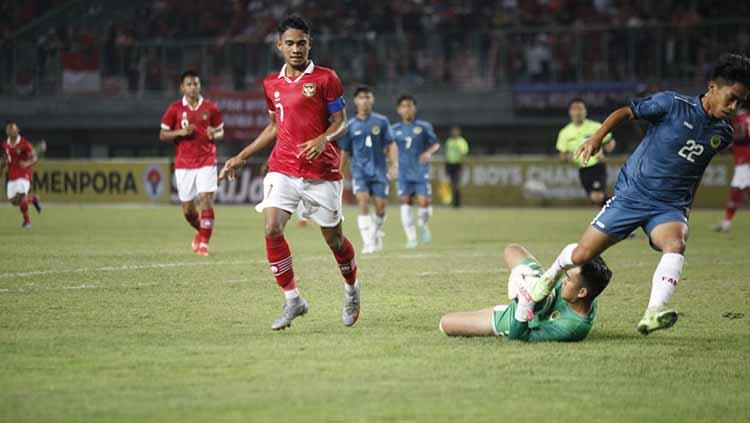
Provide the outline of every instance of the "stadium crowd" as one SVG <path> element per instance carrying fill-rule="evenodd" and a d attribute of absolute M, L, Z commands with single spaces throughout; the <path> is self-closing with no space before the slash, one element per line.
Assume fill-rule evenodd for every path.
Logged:
<path fill-rule="evenodd" d="M 84 52 L 97 61 L 102 77 L 122 77 L 129 91 L 163 91 L 182 65 L 201 66 L 208 60 L 213 75 L 224 75 L 218 84 L 241 90 L 247 88 L 277 63 L 267 44 L 273 41 L 275 24 L 292 10 L 307 16 L 316 28 L 316 60 L 338 68 L 346 80 L 393 87 L 442 85 L 484 89 L 510 82 L 568 82 L 641 78 L 659 73 L 661 77 L 703 79 L 712 43 L 727 42 L 721 31 L 739 31 L 735 44 L 722 49 L 746 53 L 750 48 L 748 25 L 704 25 L 750 14 L 750 3 L 738 2 L 730 8 L 716 8 L 711 0 L 668 0 L 656 2 L 644 0 L 479 0 L 458 1 L 420 0 L 379 2 L 328 0 L 306 2 L 299 0 L 179 0 L 133 1 L 115 6 L 103 1 L 86 1 L 83 16 L 64 24 L 58 22 L 35 30 L 35 54 L 31 60 L 37 81 L 54 74 L 63 52 Z M 4 53 L 13 44 L 16 31 L 65 2 L 53 0 L 34 0 L 19 2 L 4 2 L 0 14 Z M 193 54 L 185 52 L 196 45 L 209 51 Z"/>

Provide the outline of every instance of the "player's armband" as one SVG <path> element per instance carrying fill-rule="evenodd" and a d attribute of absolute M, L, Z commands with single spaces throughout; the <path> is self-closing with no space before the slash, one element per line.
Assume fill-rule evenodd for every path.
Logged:
<path fill-rule="evenodd" d="M 341 96 L 337 98 L 328 102 L 327 105 L 327 109 L 329 114 L 332 114 L 340 111 L 344 109 L 346 104 L 345 100 L 343 96 Z"/>

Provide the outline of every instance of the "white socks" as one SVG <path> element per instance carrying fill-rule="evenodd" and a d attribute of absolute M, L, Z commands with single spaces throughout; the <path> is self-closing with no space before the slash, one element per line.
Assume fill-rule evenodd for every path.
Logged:
<path fill-rule="evenodd" d="M 559 276 L 561 272 L 569 269 L 575 266 L 572 259 L 572 254 L 578 244 L 569 244 L 563 249 L 557 258 L 554 262 L 548 269 L 545 273 L 545 276 L 550 276 L 556 280 Z"/>
<path fill-rule="evenodd" d="M 411 206 L 407 204 L 401 204 L 401 221 L 408 241 L 415 241 L 417 238 L 416 232 L 416 228 L 414 224 L 414 221 L 411 210 Z"/>
<path fill-rule="evenodd" d="M 372 223 L 372 218 L 369 214 L 367 215 L 358 215 L 358 224 L 361 236 L 365 247 L 371 246 L 373 238 L 374 228 Z"/>
<path fill-rule="evenodd" d="M 358 279 L 354 282 L 356 283 L 352 285 L 345 283 L 344 282 L 344 286 L 345 292 L 350 293 L 354 292 L 359 286 L 359 281 Z"/>
<path fill-rule="evenodd" d="M 433 207 L 430 206 L 426 207 L 419 207 L 418 212 L 418 224 L 419 226 L 423 226 L 427 224 L 432 214 L 432 208 Z"/>
<path fill-rule="evenodd" d="M 654 273 L 652 280 L 652 288 L 648 308 L 658 308 L 666 305 L 671 298 L 679 281 L 684 263 L 684 256 L 676 253 L 664 253 Z"/>
<path fill-rule="evenodd" d="M 284 291 L 285 299 L 288 301 L 295 299 L 299 297 L 299 292 L 297 287 L 293 289 L 286 291 Z"/>
<path fill-rule="evenodd" d="M 381 216 L 377 215 L 377 212 L 374 216 L 373 221 L 374 219 L 375 232 L 377 233 L 381 231 L 385 221 L 385 215 Z"/>

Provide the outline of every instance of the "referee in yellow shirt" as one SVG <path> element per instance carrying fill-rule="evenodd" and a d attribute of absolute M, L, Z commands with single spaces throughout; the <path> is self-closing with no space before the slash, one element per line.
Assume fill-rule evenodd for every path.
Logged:
<path fill-rule="evenodd" d="M 603 206 L 607 199 L 607 172 L 604 153 L 613 151 L 616 142 L 612 137 L 611 133 L 606 135 L 603 141 L 604 146 L 596 156 L 592 156 L 585 167 L 580 157 L 574 159 L 574 153 L 578 147 L 594 134 L 601 125 L 599 122 L 587 119 L 587 111 L 585 101 L 580 98 L 573 98 L 569 103 L 569 114 L 571 122 L 561 129 L 558 135 L 556 147 L 562 160 L 570 161 L 579 167 L 579 174 L 581 183 L 588 197 L 593 204 Z"/>

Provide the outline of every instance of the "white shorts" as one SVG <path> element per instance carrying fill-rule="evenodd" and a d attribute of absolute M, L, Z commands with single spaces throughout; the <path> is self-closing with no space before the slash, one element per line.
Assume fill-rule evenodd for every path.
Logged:
<path fill-rule="evenodd" d="M 206 166 L 195 169 L 175 169 L 175 181 L 180 202 L 189 202 L 194 200 L 196 196 L 200 193 L 216 192 L 218 187 L 217 166 Z"/>
<path fill-rule="evenodd" d="M 30 187 L 30 180 L 23 178 L 18 178 L 7 182 L 7 199 L 13 199 L 16 195 L 21 194 L 25 195 L 28 194 Z"/>
<path fill-rule="evenodd" d="M 300 217 L 312 220 L 322 227 L 335 227 L 343 220 L 342 199 L 343 182 L 300 178 L 288 176 L 277 172 L 269 172 L 264 179 L 264 200 L 255 207 L 258 212 L 262 212 L 267 208 L 278 208 L 293 214 L 300 207 Z"/>
<path fill-rule="evenodd" d="M 750 164 L 740 164 L 735 166 L 734 170 L 734 174 L 730 184 L 731 188 L 746 189 L 750 188 Z"/>

